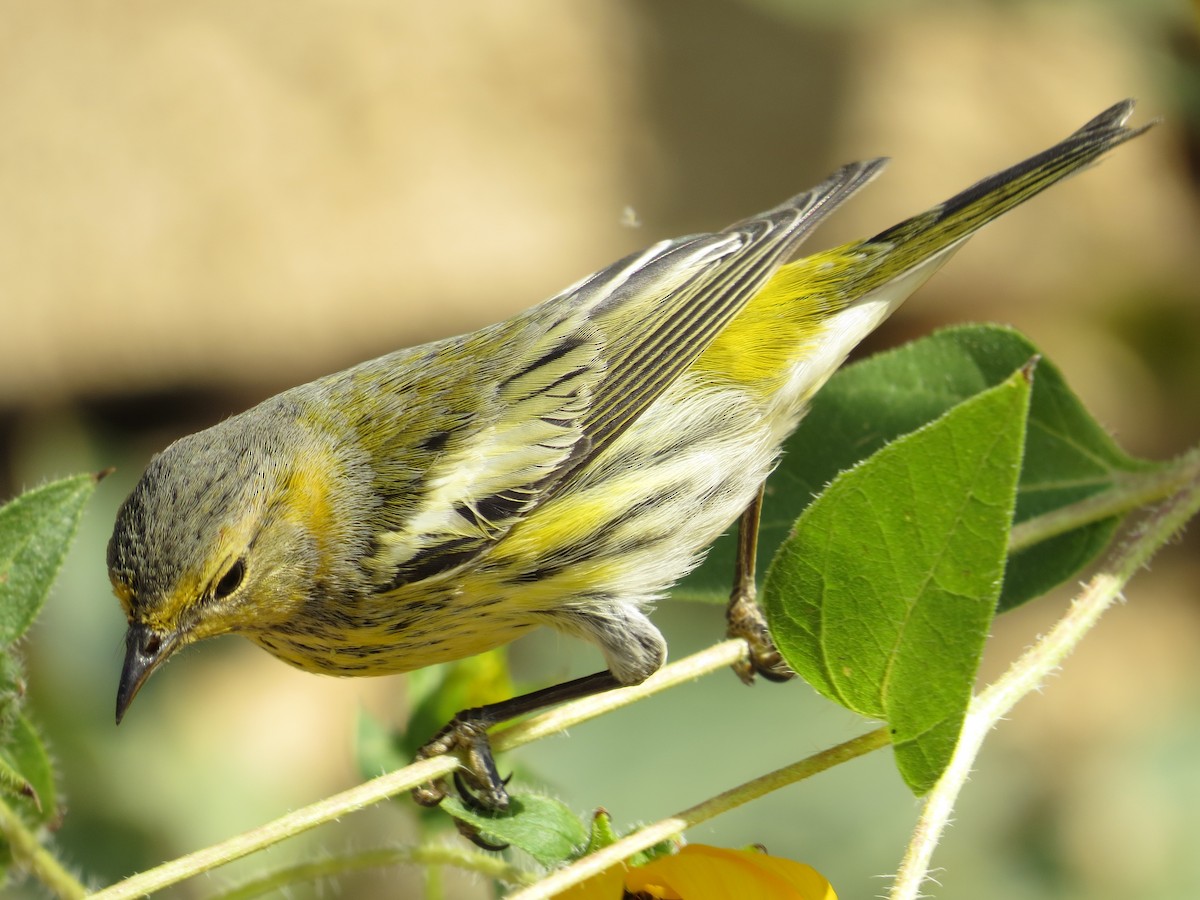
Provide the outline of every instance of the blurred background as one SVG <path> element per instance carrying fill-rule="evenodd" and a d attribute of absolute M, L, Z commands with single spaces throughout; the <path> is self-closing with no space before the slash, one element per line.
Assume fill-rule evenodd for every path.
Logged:
<path fill-rule="evenodd" d="M 809 186 L 846 160 L 889 154 L 892 167 L 815 237 L 814 247 L 870 234 L 1057 140 L 1115 101 L 1137 96 L 1136 122 L 1164 118 L 1154 131 L 982 233 L 862 349 L 871 353 L 952 322 L 997 321 L 1018 326 L 1059 365 L 1085 402 L 1130 453 L 1166 459 L 1200 440 L 1200 54 L 1196 7 L 1181 0 L 902 2 L 898 0 L 612 0 L 426 3 L 378 0 L 149 3 L 7 0 L 0 29 L 0 498 L 65 473 L 118 467 L 97 492 L 62 576 L 26 648 L 32 714 L 53 742 L 67 807 L 55 840 L 65 858 L 99 885 L 229 836 L 357 782 L 353 734 L 360 709 L 394 725 L 405 721 L 406 679 L 339 681 L 295 672 L 238 638 L 192 649 L 151 681 L 118 731 L 112 721 L 124 621 L 105 577 L 104 548 L 115 510 L 155 450 L 289 386 L 401 346 L 456 333 L 511 315 L 625 253 L 667 236 L 721 227 Z M 1023 702 L 986 748 L 935 864 L 942 867 L 934 897 L 1181 898 L 1200 880 L 1200 526 L 1145 571 L 1045 693 Z M 716 792 L 867 728 L 798 684 L 747 689 L 723 674 L 520 752 L 519 764 L 582 813 L 604 804 L 621 827 L 670 814 Z M 883 894 L 919 809 L 882 752 L 693 830 L 691 840 L 735 847 L 753 842 L 820 868 L 846 899 Z M 257 870 L 324 853 L 416 839 L 406 799 L 344 820 L 167 893 L 203 898 Z M 516 673 L 539 684 L 599 667 L 592 649 L 547 635 L 515 646 Z M 1063 600 L 1051 598 L 998 620 L 983 677 L 993 675 L 1059 615 Z M 657 616 L 677 658 L 722 634 L 720 609 L 666 603 Z M 418 895 L 421 875 L 402 869 L 312 889 L 323 896 Z M 447 897 L 488 897 L 490 885 L 449 875 Z M 32 885 L 15 885 L 10 897 L 41 896 Z"/>

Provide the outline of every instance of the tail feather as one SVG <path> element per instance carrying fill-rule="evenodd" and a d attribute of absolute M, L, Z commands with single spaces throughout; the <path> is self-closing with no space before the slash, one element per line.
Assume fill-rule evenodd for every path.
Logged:
<path fill-rule="evenodd" d="M 1055 145 L 964 190 L 942 204 L 867 239 L 839 246 L 795 261 L 782 267 L 695 364 L 695 370 L 753 387 L 762 396 L 797 410 L 842 362 L 848 353 L 944 264 L 976 230 L 1059 181 L 1084 168 L 1121 143 L 1138 136 L 1153 124 L 1131 129 L 1123 125 L 1133 110 L 1132 100 L 1116 104 Z"/>
<path fill-rule="evenodd" d="M 881 283 L 917 265 L 922 261 L 961 241 L 986 224 L 1063 179 L 1089 166 L 1115 147 L 1143 133 L 1155 123 L 1129 129 L 1124 124 L 1132 113 L 1134 101 L 1126 100 L 1111 107 L 1053 146 L 1013 166 L 986 178 L 957 194 L 940 205 L 889 228 L 862 243 L 862 249 L 887 247 L 882 263 L 870 276 L 872 283 Z"/>

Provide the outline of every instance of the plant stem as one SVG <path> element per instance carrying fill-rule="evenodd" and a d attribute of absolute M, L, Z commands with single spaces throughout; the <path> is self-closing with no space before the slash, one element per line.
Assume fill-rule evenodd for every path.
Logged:
<path fill-rule="evenodd" d="M 1200 448 L 1195 448 L 1170 463 L 1146 471 L 1122 475 L 1116 479 L 1111 487 L 1094 495 L 1015 525 L 1011 531 L 1008 552 L 1012 554 L 1053 537 L 1080 527 L 1127 513 L 1132 510 L 1165 499 L 1200 476 Z"/>
<path fill-rule="evenodd" d="M 140 897 L 245 856 L 320 825 L 452 772 L 459 765 L 454 757 L 442 756 L 414 763 L 286 815 L 257 828 L 133 876 L 95 894 L 95 900 L 123 900 Z M 742 640 L 728 640 L 666 666 L 642 684 L 575 701 L 508 728 L 492 737 L 492 747 L 497 751 L 507 750 L 566 729 L 570 726 L 732 664 L 743 656 L 747 648 Z"/>
<path fill-rule="evenodd" d="M 888 745 L 890 741 L 888 727 L 882 727 L 764 775 L 717 795 L 675 815 L 640 829 L 509 896 L 508 900 L 545 900 L 617 864 L 640 851 L 677 836 L 688 828 L 756 799 L 766 794 Z"/>
<path fill-rule="evenodd" d="M 17 813 L 0 796 L 0 833 L 6 841 L 16 865 L 32 874 L 59 897 L 65 900 L 73 900 L 87 896 L 87 891 L 37 839 Z"/>
<path fill-rule="evenodd" d="M 274 895 L 291 886 L 338 876 L 351 872 L 407 864 L 422 864 L 432 866 L 451 865 L 474 872 L 483 877 L 513 883 L 534 878 L 534 873 L 520 870 L 502 858 L 474 850 L 438 844 L 415 847 L 385 847 L 325 858 L 280 869 L 218 895 L 212 900 L 247 900 L 266 895 Z"/>
<path fill-rule="evenodd" d="M 507 750 L 545 737 L 563 732 L 575 725 L 631 704 L 678 685 L 730 666 L 744 657 L 747 651 L 745 642 L 741 639 L 727 640 L 665 666 L 642 684 L 601 693 L 566 704 L 509 727 L 492 737 L 492 747 L 498 751 Z"/>
<path fill-rule="evenodd" d="M 1048 675 L 1058 668 L 1105 611 L 1115 601 L 1134 574 L 1200 510 L 1200 467 L 1196 466 L 1197 455 L 1194 451 L 1186 468 L 1190 475 L 1187 484 L 1177 484 L 1178 493 L 1149 513 L 1134 532 L 1110 552 L 1106 560 L 1053 629 L 1018 658 L 1005 674 L 971 701 L 951 763 L 929 795 L 891 892 L 891 900 L 915 900 L 928 874 L 932 854 L 949 819 L 958 796 L 987 733 L 1027 694 L 1037 689 Z"/>

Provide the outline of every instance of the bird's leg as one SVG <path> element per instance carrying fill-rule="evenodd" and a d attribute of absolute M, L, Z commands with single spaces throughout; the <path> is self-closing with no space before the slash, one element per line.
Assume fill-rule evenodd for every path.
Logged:
<path fill-rule="evenodd" d="M 456 782 L 470 790 L 463 802 L 478 808 L 493 811 L 504 811 L 509 803 L 509 796 L 496 768 L 487 733 L 491 727 L 501 722 L 548 707 L 622 686 L 608 670 L 498 702 L 461 711 L 431 740 L 422 747 L 416 755 L 418 760 L 456 752 L 464 769 L 456 775 Z M 413 798 L 423 806 L 436 806 L 448 794 L 444 783 L 441 779 L 414 789 Z"/>
<path fill-rule="evenodd" d="M 745 639 L 749 648 L 748 656 L 734 665 L 734 670 L 745 684 L 752 684 L 757 673 L 772 681 L 781 682 L 793 678 L 794 674 L 778 652 L 769 633 L 762 609 L 756 600 L 755 572 L 760 516 L 764 498 L 764 484 L 739 519 L 737 551 L 733 586 L 726 614 L 728 637 Z"/>
<path fill-rule="evenodd" d="M 455 778 L 466 803 L 480 809 L 503 812 L 509 805 L 509 795 L 495 765 L 487 730 L 501 722 L 551 706 L 623 686 L 608 670 L 499 702 L 461 711 L 433 738 L 418 751 L 417 760 L 453 753 L 459 756 L 462 766 Z M 776 649 L 768 631 L 762 610 L 756 600 L 755 571 L 759 521 L 764 493 L 761 489 L 744 512 L 739 522 L 734 584 L 727 610 L 727 636 L 745 639 L 749 647 L 749 657 L 733 667 L 744 682 L 752 683 L 756 674 L 773 681 L 786 681 L 794 676 Z M 440 780 L 413 789 L 414 800 L 424 806 L 437 806 L 448 793 L 445 782 Z"/>

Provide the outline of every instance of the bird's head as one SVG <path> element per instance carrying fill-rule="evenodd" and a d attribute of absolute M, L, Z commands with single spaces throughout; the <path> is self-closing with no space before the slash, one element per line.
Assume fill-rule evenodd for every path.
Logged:
<path fill-rule="evenodd" d="M 271 427 L 246 413 L 207 430 L 179 440 L 155 457 L 118 513 L 107 556 L 110 579 L 128 620 L 125 657 L 116 704 L 118 723 L 148 677 L 180 648 L 202 639 L 228 633 L 265 633 L 299 614 L 310 596 L 328 542 L 321 539 L 329 518 L 329 489 L 334 476 L 312 460 L 321 458 L 298 445 L 296 428 Z"/>

